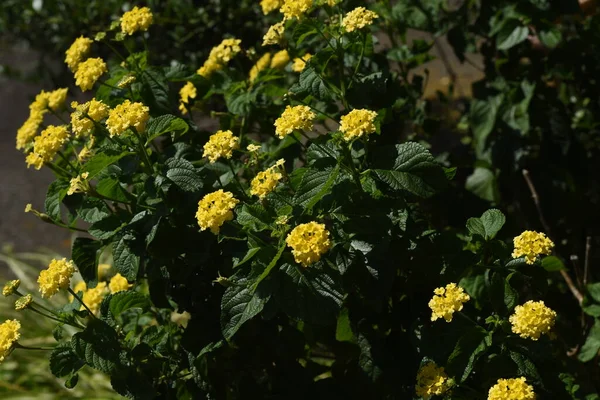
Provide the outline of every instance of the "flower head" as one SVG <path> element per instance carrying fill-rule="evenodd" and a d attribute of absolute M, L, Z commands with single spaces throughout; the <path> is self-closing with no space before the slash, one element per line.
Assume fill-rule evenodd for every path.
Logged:
<path fill-rule="evenodd" d="M 233 197 L 232 192 L 226 192 L 221 189 L 217 191 L 207 194 L 199 201 L 196 216 L 199 225 L 202 231 L 210 229 L 213 234 L 218 234 L 221 226 L 227 221 L 233 220 L 233 210 L 239 201 Z"/>
<path fill-rule="evenodd" d="M 261 0 L 260 5 L 262 9 L 264 15 L 266 15 L 280 8 L 283 3 L 283 0 Z"/>
<path fill-rule="evenodd" d="M 311 9 L 313 5 L 313 0 L 284 0 L 284 1 L 279 11 L 284 14 L 284 20 L 292 19 L 295 18 L 299 19 Z"/>
<path fill-rule="evenodd" d="M 443 367 L 439 367 L 433 362 L 428 362 L 419 369 L 417 376 L 416 388 L 415 389 L 417 396 L 427 399 L 435 395 L 443 395 L 449 388 L 448 377 Z"/>
<path fill-rule="evenodd" d="M 290 60 L 290 58 L 287 50 L 281 50 L 273 55 L 273 57 L 271 61 L 270 67 L 274 69 L 283 69 L 286 67 Z"/>
<path fill-rule="evenodd" d="M 271 59 L 271 54 L 269 53 L 265 53 L 264 55 L 260 57 L 253 67 L 250 70 L 249 74 L 249 78 L 250 82 L 252 82 L 257 78 L 259 73 L 263 70 L 269 67 L 269 66 Z"/>
<path fill-rule="evenodd" d="M 283 176 L 279 170 L 280 166 L 276 164 L 271 167 L 265 170 L 260 172 L 255 176 L 251 182 L 251 188 L 250 193 L 257 196 L 262 200 L 265 196 L 273 191 Z"/>
<path fill-rule="evenodd" d="M 153 15 L 148 7 L 142 7 L 140 8 L 136 6 L 131 10 L 123 14 L 121 18 L 121 28 L 122 32 L 128 35 L 131 35 L 138 31 L 147 31 L 149 27 L 153 21 Z"/>
<path fill-rule="evenodd" d="M 81 62 L 88 54 L 90 50 L 93 41 L 90 39 L 82 36 L 77 38 L 65 53 L 65 62 L 71 71 L 75 72 Z"/>
<path fill-rule="evenodd" d="M 313 129 L 313 121 L 316 117 L 315 113 L 311 111 L 310 107 L 301 105 L 292 107 L 288 105 L 280 117 L 275 121 L 276 133 L 278 137 L 282 139 L 295 130 L 302 130 L 309 131 Z"/>
<path fill-rule="evenodd" d="M 515 258 L 524 257 L 527 264 L 534 264 L 538 256 L 551 254 L 554 244 L 544 233 L 540 233 L 533 231 L 524 231 L 522 234 L 514 238 L 514 250 L 511 257 Z"/>
<path fill-rule="evenodd" d="M 128 290 L 131 286 L 125 277 L 124 277 L 120 274 L 118 273 L 112 277 L 109 283 L 109 288 L 111 293 L 115 293 Z"/>
<path fill-rule="evenodd" d="M 26 159 L 28 166 L 32 165 L 38 170 L 43 166 L 44 162 L 50 162 L 68 139 L 69 133 L 65 126 L 50 126 L 42 131 L 40 135 L 34 138 L 33 152 L 28 155 Z"/>
<path fill-rule="evenodd" d="M 285 29 L 285 20 L 280 22 L 276 23 L 269 28 L 267 32 L 263 37 L 263 46 L 279 44 L 282 40 Z"/>
<path fill-rule="evenodd" d="M 66 195 L 72 195 L 76 193 L 84 193 L 90 191 L 90 185 L 88 181 L 89 172 L 84 172 L 76 177 L 71 179 L 69 188 Z"/>
<path fill-rule="evenodd" d="M 75 73 L 76 85 L 79 86 L 82 91 L 86 91 L 91 89 L 99 78 L 108 71 L 106 64 L 101 58 L 90 58 L 80 64 Z"/>
<path fill-rule="evenodd" d="M 71 115 L 71 128 L 76 137 L 81 137 L 91 133 L 94 129 L 94 122 L 98 122 L 107 117 L 110 108 L 100 100 L 93 99 L 88 102 L 81 104 L 74 102 L 71 103 L 71 107 L 75 110 Z"/>
<path fill-rule="evenodd" d="M 31 294 L 26 294 L 28 295 L 23 296 L 16 300 L 15 305 L 15 310 L 19 311 L 25 309 L 29 307 L 33 301 L 33 298 Z"/>
<path fill-rule="evenodd" d="M 189 104 L 191 99 L 195 99 L 197 95 L 197 90 L 193 83 L 188 81 L 181 89 L 179 93 L 180 95 L 180 102 L 179 109 L 183 114 L 187 114 L 187 110 L 186 105 Z"/>
<path fill-rule="evenodd" d="M 320 260 L 321 256 L 328 251 L 331 246 L 329 238 L 329 233 L 324 225 L 313 221 L 308 223 L 298 225 L 289 233 L 286 239 L 286 244 L 291 248 L 296 262 L 301 264 L 306 267 Z"/>
<path fill-rule="evenodd" d="M 120 88 L 126 88 L 136 81 L 136 77 L 133 75 L 126 75 L 117 83 L 117 87 Z"/>
<path fill-rule="evenodd" d="M 239 148 L 239 139 L 233 135 L 233 134 L 230 130 L 225 131 L 219 130 L 215 134 L 211 135 L 208 142 L 204 146 L 203 158 L 208 156 L 210 163 L 214 163 L 218 159 L 223 157 L 228 159 L 232 157 L 233 151 Z"/>
<path fill-rule="evenodd" d="M 106 121 L 107 128 L 111 137 L 122 134 L 130 128 L 135 128 L 140 133 L 144 131 L 147 122 L 149 118 L 149 108 L 141 103 L 137 102 L 132 102 L 129 100 L 125 100 L 124 102 L 118 105 L 113 109 L 109 111 L 108 118 Z"/>
<path fill-rule="evenodd" d="M 247 150 L 250 152 L 256 152 L 260 150 L 261 148 L 261 146 L 260 145 L 250 144 L 247 146 Z"/>
<path fill-rule="evenodd" d="M 306 62 L 312 58 L 312 56 L 310 53 L 306 53 L 306 54 L 299 58 L 294 58 L 292 68 L 293 71 L 299 73 L 303 71 L 306 65 Z"/>
<path fill-rule="evenodd" d="M 83 303 L 88 307 L 93 314 L 97 314 L 100 308 L 102 301 L 108 292 L 106 282 L 99 282 L 95 288 L 88 289 L 84 291 L 82 298 Z M 84 308 L 82 305 L 82 309 Z"/>
<path fill-rule="evenodd" d="M 215 71 L 223 69 L 226 64 L 236 55 L 241 52 L 241 40 L 232 38 L 228 39 L 225 39 L 218 45 L 213 48 L 204 64 L 196 73 L 206 78 L 210 77 Z"/>
<path fill-rule="evenodd" d="M 340 124 L 340 131 L 344 133 L 344 140 L 349 141 L 359 137 L 373 133 L 377 130 L 374 121 L 377 116 L 377 112 L 364 109 L 356 109 L 351 111 L 347 114 L 341 117 Z"/>
<path fill-rule="evenodd" d="M 0 324 L 0 362 L 4 360 L 7 355 L 11 352 L 15 343 L 20 337 L 19 331 L 21 327 L 20 321 L 16 320 L 6 320 L 4 323 Z"/>
<path fill-rule="evenodd" d="M 519 377 L 521 378 L 505 379 L 499 379 L 495 385 L 489 389 L 488 396 L 488 400 L 535 400 L 536 396 L 532 386 L 526 383 L 526 377 Z"/>
<path fill-rule="evenodd" d="M 30 114 L 28 118 L 18 130 L 16 138 L 16 146 L 17 150 L 24 149 L 33 139 L 37 134 L 39 128 L 43 121 L 43 117 L 44 113 L 40 111 L 35 110 L 31 110 Z"/>
<path fill-rule="evenodd" d="M 48 106 L 51 110 L 56 111 L 61 108 L 64 104 L 67 96 L 68 88 L 61 88 L 48 93 Z"/>
<path fill-rule="evenodd" d="M 444 318 L 448 322 L 452 321 L 454 312 L 462 310 L 464 303 L 470 300 L 470 296 L 464 292 L 464 289 L 460 287 L 455 283 L 450 283 L 445 287 L 435 288 L 433 297 L 428 304 L 432 311 L 432 315 L 431 320 L 434 321 L 440 318 Z"/>
<path fill-rule="evenodd" d="M 39 286 L 39 290 L 43 298 L 50 298 L 61 289 L 67 289 L 69 286 L 71 277 L 75 271 L 75 267 L 72 261 L 68 261 L 64 258 L 60 260 L 53 259 L 50 263 L 48 268 L 41 271 L 38 280 Z"/>
<path fill-rule="evenodd" d="M 543 301 L 536 301 L 529 300 L 525 304 L 515 307 L 514 314 L 510 316 L 509 320 L 512 325 L 512 331 L 524 338 L 529 338 L 537 341 L 542 334 L 547 334 L 555 324 L 556 312 L 546 306 Z"/>
<path fill-rule="evenodd" d="M 21 282 L 18 279 L 16 280 L 7 281 L 3 288 L 2 292 L 3 296 L 7 297 L 13 294 L 17 291 L 19 287 Z"/>
<path fill-rule="evenodd" d="M 346 14 L 342 21 L 342 26 L 346 32 L 352 32 L 364 28 L 364 27 L 372 24 L 374 19 L 379 18 L 378 14 L 372 11 L 368 10 L 363 7 L 358 7 Z"/>

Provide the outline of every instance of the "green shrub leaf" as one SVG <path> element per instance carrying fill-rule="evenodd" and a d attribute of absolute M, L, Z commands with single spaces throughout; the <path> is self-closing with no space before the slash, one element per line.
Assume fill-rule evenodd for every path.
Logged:
<path fill-rule="evenodd" d="M 202 185 L 202 181 L 195 168 L 189 161 L 181 158 L 170 158 L 165 163 L 168 169 L 166 173 L 167 178 L 169 179 L 180 189 L 187 192 L 195 192 L 201 189 Z"/>
<path fill-rule="evenodd" d="M 139 257 L 132 252 L 127 242 L 134 237 L 128 234 L 121 237 L 118 241 L 113 244 L 113 254 L 114 266 L 117 271 L 131 282 L 136 280 L 139 267 Z"/>
<path fill-rule="evenodd" d="M 493 239 L 505 223 L 506 219 L 503 213 L 496 209 L 491 209 L 484 212 L 480 218 L 470 218 L 466 223 L 467 228 L 472 235 L 478 235 L 487 240 Z"/>
<path fill-rule="evenodd" d="M 148 297 L 138 292 L 131 290 L 126 291 L 118 292 L 112 295 L 109 305 L 109 309 L 112 315 L 117 318 L 124 312 L 128 310 L 136 308 L 146 310 L 151 304 Z"/>
<path fill-rule="evenodd" d="M 73 374 L 85 365 L 85 362 L 75 354 L 70 344 L 64 343 L 55 347 L 50 354 L 50 369 L 53 375 L 57 377 L 61 377 Z"/>
<path fill-rule="evenodd" d="M 578 355 L 578 359 L 583 362 L 588 362 L 595 358 L 600 350 L 600 320 L 596 318 L 594 325 L 590 330 L 588 334 L 587 338 L 585 342 L 581 348 Z"/>
<path fill-rule="evenodd" d="M 221 303 L 221 331 L 226 340 L 230 340 L 240 328 L 243 324 L 257 315 L 263 310 L 264 306 L 269 299 L 271 294 L 265 281 L 254 290 L 251 289 L 252 281 L 245 278 L 236 281 L 228 287 L 223 295 Z"/>
<path fill-rule="evenodd" d="M 146 142 L 146 146 L 155 138 L 170 132 L 175 132 L 179 135 L 186 133 L 189 129 L 189 125 L 182 119 L 170 114 L 166 114 L 155 118 L 150 119 L 146 127 L 147 135 L 148 137 Z"/>
<path fill-rule="evenodd" d="M 86 364 L 102 372 L 110 374 L 113 372 L 119 363 L 120 346 L 117 334 L 111 327 L 104 322 L 98 319 L 91 319 L 84 331 L 74 334 L 71 340 L 71 347 L 76 356 L 81 359 L 85 360 Z"/>
<path fill-rule="evenodd" d="M 80 273 L 83 279 L 86 283 L 88 287 L 95 287 L 98 280 L 97 271 L 99 251 L 102 247 L 102 243 L 99 241 L 87 238 L 78 237 L 74 240 L 72 248 L 72 255 L 71 257 Z"/>

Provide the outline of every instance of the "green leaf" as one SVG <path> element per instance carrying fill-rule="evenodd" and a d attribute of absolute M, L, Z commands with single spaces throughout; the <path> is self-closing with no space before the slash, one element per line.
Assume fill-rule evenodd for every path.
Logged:
<path fill-rule="evenodd" d="M 498 190 L 496 178 L 493 172 L 486 168 L 476 167 L 473 173 L 467 178 L 465 186 L 467 190 L 485 200 L 495 203 L 499 203 L 499 190 Z"/>
<path fill-rule="evenodd" d="M 99 255 L 99 251 L 102 247 L 102 243 L 92 239 L 79 237 L 74 240 L 72 248 L 72 255 L 71 257 L 80 273 L 88 288 L 91 288 L 96 286 L 98 280 L 97 273 L 97 268 Z"/>
<path fill-rule="evenodd" d="M 269 228 L 271 223 L 272 219 L 267 211 L 263 207 L 258 204 L 253 205 L 245 204 L 236 211 L 237 217 L 237 222 L 246 227 L 254 231 L 261 231 Z"/>
<path fill-rule="evenodd" d="M 236 259 L 234 259 L 233 268 L 236 268 L 244 264 L 252 259 L 261 249 L 260 247 L 253 247 L 249 249 L 248 250 L 248 251 L 242 260 Z"/>
<path fill-rule="evenodd" d="M 330 193 L 331 189 L 337 178 L 340 170 L 338 165 L 334 168 L 329 168 L 322 170 L 309 168 L 303 176 L 300 184 L 296 191 L 293 201 L 296 205 L 303 207 L 305 211 L 310 209 L 326 195 Z"/>
<path fill-rule="evenodd" d="M 595 317 L 600 317 L 600 305 L 594 304 L 586 306 L 583 307 L 583 311 L 588 315 Z"/>
<path fill-rule="evenodd" d="M 118 153 L 112 152 L 102 152 L 94 155 L 90 160 L 85 163 L 83 167 L 82 172 L 89 172 L 88 180 L 92 179 L 110 165 L 116 162 L 127 155 L 131 154 L 133 153 L 125 152 Z"/>
<path fill-rule="evenodd" d="M 363 334 L 358 334 L 357 338 L 357 342 L 360 349 L 360 354 L 358 362 L 359 367 L 360 367 L 371 381 L 375 382 L 383 375 L 383 371 L 380 360 L 382 357 L 382 346 L 378 345 L 373 339 Z"/>
<path fill-rule="evenodd" d="M 259 275 L 255 282 L 252 286 L 252 290 L 256 290 L 256 289 L 261 282 L 269 275 L 271 271 L 277 264 L 286 247 L 286 246 L 285 242 L 280 245 L 280 247 L 278 251 L 274 257 L 266 267 L 263 272 Z"/>
<path fill-rule="evenodd" d="M 111 178 L 104 178 L 99 181 L 96 186 L 95 189 L 97 193 L 108 198 L 123 202 L 128 202 L 129 200 L 126 195 L 124 189 L 118 180 Z"/>
<path fill-rule="evenodd" d="M 463 333 L 456 345 L 447 362 L 447 368 L 449 375 L 454 376 L 460 382 L 464 382 L 469 376 L 473 370 L 477 359 L 492 345 L 492 335 L 484 329 L 480 327 L 473 327 Z"/>
<path fill-rule="evenodd" d="M 562 34 L 560 30 L 556 27 L 552 27 L 547 30 L 542 30 L 539 35 L 540 41 L 548 48 L 552 49 L 558 46 L 562 40 Z"/>
<path fill-rule="evenodd" d="M 377 154 L 378 158 L 374 160 L 375 164 L 382 169 L 375 169 L 374 171 L 379 180 L 385 183 L 392 189 L 398 191 L 406 191 L 420 197 L 430 197 L 447 185 L 447 180 L 444 172 L 440 165 L 438 165 L 432 155 L 421 144 L 410 142 L 388 147 L 382 148 Z"/>
<path fill-rule="evenodd" d="M 51 351 L 49 362 L 52 374 L 57 377 L 61 377 L 73 374 L 85 365 L 85 362 L 75 354 L 70 344 L 61 343 Z"/>
<path fill-rule="evenodd" d="M 186 192 L 195 192 L 201 189 L 202 185 L 202 181 L 195 168 L 189 161 L 181 158 L 170 158 L 165 163 L 168 169 L 166 173 L 167 178 L 171 180 L 177 187 Z"/>
<path fill-rule="evenodd" d="M 294 24 L 292 36 L 292 41 L 295 42 L 297 47 L 307 38 L 312 35 L 319 33 L 310 21 L 305 20 L 301 20 Z"/>
<path fill-rule="evenodd" d="M 502 315 L 505 315 L 511 311 L 518 303 L 518 293 L 510 284 L 510 279 L 512 275 L 505 277 L 500 273 L 497 272 L 492 274 L 490 292 L 492 304 L 497 312 Z"/>
<path fill-rule="evenodd" d="M 182 119 L 170 114 L 162 115 L 158 117 L 150 119 L 146 127 L 147 134 L 148 138 L 145 145 L 147 145 L 155 138 L 170 132 L 175 132 L 179 135 L 185 134 L 189 129 L 189 125 Z"/>
<path fill-rule="evenodd" d="M 337 320 L 336 333 L 336 340 L 342 342 L 353 342 L 356 340 L 351 326 L 349 316 L 349 312 L 347 308 L 344 308 L 340 313 Z"/>
<path fill-rule="evenodd" d="M 557 271 L 565 270 L 567 269 L 562 261 L 558 257 L 554 256 L 545 256 L 547 257 L 543 257 L 541 262 L 542 266 L 545 270 L 550 272 Z"/>
<path fill-rule="evenodd" d="M 253 106 L 256 102 L 257 92 L 253 91 L 248 92 L 244 91 L 238 91 L 234 93 L 225 96 L 226 101 L 228 110 L 233 114 L 241 116 L 247 116 L 250 112 Z"/>
<path fill-rule="evenodd" d="M 118 292 L 112 295 L 109 305 L 109 309 L 112 315 L 116 318 L 120 316 L 125 311 L 136 308 L 144 310 L 148 309 L 151 304 L 148 297 L 138 292 L 131 290 Z"/>
<path fill-rule="evenodd" d="M 528 27 L 522 25 L 520 21 L 516 19 L 510 19 L 505 22 L 498 33 L 496 37 L 496 45 L 499 50 L 507 50 L 513 47 L 526 40 L 529 34 L 529 30 Z"/>
<path fill-rule="evenodd" d="M 298 83 L 290 88 L 290 92 L 300 96 L 304 96 L 311 95 L 317 99 L 324 101 L 330 100 L 333 94 L 323 79 L 311 65 L 307 65 L 300 74 Z"/>
<path fill-rule="evenodd" d="M 84 197 L 77 212 L 77 216 L 84 221 L 92 224 L 101 220 L 112 214 L 105 202 L 97 198 L 89 197 Z"/>
<path fill-rule="evenodd" d="M 128 234 L 122 237 L 115 243 L 113 243 L 113 260 L 115 269 L 129 281 L 132 282 L 136 280 L 139 267 L 139 257 L 132 252 L 127 242 L 128 240 L 132 240 L 133 236 Z"/>
<path fill-rule="evenodd" d="M 111 374 L 115 369 L 119 363 L 120 346 L 117 334 L 108 324 L 96 318 L 90 320 L 85 330 L 74 334 L 71 340 L 71 347 L 76 356 L 81 359 L 85 360 L 86 364 L 104 373 Z"/>
<path fill-rule="evenodd" d="M 517 366 L 519 376 L 524 376 L 529 379 L 535 381 L 540 381 L 541 378 L 537 369 L 534 363 L 526 356 L 519 352 L 513 351 L 509 352 L 510 357 Z"/>
<path fill-rule="evenodd" d="M 590 330 L 586 340 L 580 350 L 578 355 L 578 359 L 583 362 L 588 362 L 595 358 L 598 353 L 600 349 L 600 320 L 596 318 L 594 325 Z"/>
<path fill-rule="evenodd" d="M 485 100 L 477 99 L 473 99 L 471 103 L 469 115 L 469 123 L 476 144 L 477 154 L 481 154 L 485 150 L 487 138 L 494 128 L 499 107 L 503 100 L 503 95 L 497 95 L 499 96 L 489 97 Z"/>
<path fill-rule="evenodd" d="M 484 212 L 480 218 L 469 218 L 466 225 L 469 232 L 473 235 L 478 235 L 487 240 L 493 239 L 505 223 L 506 219 L 503 213 L 496 209 L 491 209 Z"/>
<path fill-rule="evenodd" d="M 600 303 L 600 282 L 596 282 L 598 283 L 592 283 L 587 285 L 587 290 L 589 294 L 596 302 Z"/>
<path fill-rule="evenodd" d="M 62 220 L 60 208 L 61 203 L 64 198 L 65 197 L 70 185 L 68 181 L 57 180 L 52 182 L 48 188 L 46 197 L 45 202 L 45 212 L 52 220 L 56 221 L 60 221 Z"/>
<path fill-rule="evenodd" d="M 256 290 L 251 290 L 252 280 L 244 278 L 238 280 L 226 289 L 221 302 L 221 331 L 226 340 L 230 340 L 245 322 L 251 319 L 262 311 L 271 294 L 266 281 L 258 286 Z"/>
<path fill-rule="evenodd" d="M 143 85 L 142 92 L 142 97 L 146 100 L 148 105 L 153 109 L 163 113 L 170 113 L 171 105 L 168 81 L 160 70 L 148 68 L 141 73 L 141 81 Z"/>
<path fill-rule="evenodd" d="M 108 239 L 115 235 L 120 229 L 127 225 L 123 221 L 119 216 L 114 214 L 110 214 L 101 220 L 94 223 L 88 228 L 88 233 L 96 238 L 100 240 Z"/>

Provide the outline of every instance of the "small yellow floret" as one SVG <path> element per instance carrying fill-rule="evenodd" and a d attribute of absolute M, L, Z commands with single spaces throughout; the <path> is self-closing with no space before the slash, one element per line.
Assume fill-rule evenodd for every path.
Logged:
<path fill-rule="evenodd" d="M 71 179 L 69 188 L 66 195 L 72 195 L 76 193 L 84 193 L 90 191 L 90 185 L 88 181 L 89 172 L 85 172 Z"/>
<path fill-rule="evenodd" d="M 554 244 L 544 233 L 540 233 L 533 231 L 524 231 L 522 234 L 514 238 L 514 250 L 512 254 L 513 258 L 525 257 L 525 262 L 528 264 L 534 264 L 538 256 L 551 254 Z"/>
<path fill-rule="evenodd" d="M 223 69 L 226 64 L 236 55 L 241 52 L 241 40 L 232 38 L 228 39 L 224 39 L 219 45 L 214 47 L 211 51 L 208 58 L 200 69 L 196 73 L 208 79 L 215 71 Z"/>
<path fill-rule="evenodd" d="M 187 114 L 187 109 L 186 105 L 191 104 L 190 100 L 195 99 L 197 95 L 197 90 L 193 83 L 188 81 L 181 89 L 179 93 L 180 95 L 180 100 L 179 109 L 182 114 Z"/>
<path fill-rule="evenodd" d="M 374 121 L 377 116 L 377 112 L 364 109 L 356 109 L 341 117 L 340 124 L 340 131 L 343 132 L 345 141 L 349 141 L 362 136 L 371 134 L 376 131 L 376 127 Z"/>
<path fill-rule="evenodd" d="M 131 10 L 123 14 L 121 18 L 121 28 L 122 32 L 128 35 L 131 35 L 138 31 L 147 31 L 149 27 L 153 21 L 153 15 L 148 7 L 142 7 L 140 8 L 136 6 Z"/>
<path fill-rule="evenodd" d="M 330 249 L 331 245 L 329 238 L 329 233 L 324 225 L 313 221 L 308 223 L 298 225 L 289 233 L 286 239 L 286 244 L 291 248 L 296 262 L 306 267 L 320 260 L 322 255 Z"/>
<path fill-rule="evenodd" d="M 250 70 L 249 74 L 249 78 L 250 82 L 253 82 L 257 77 L 260 72 L 261 71 L 265 69 L 270 66 L 269 65 L 271 60 L 271 53 L 267 53 L 262 56 L 259 59 L 253 66 Z"/>
<path fill-rule="evenodd" d="M 100 58 L 90 58 L 80 64 L 75 73 L 76 85 L 79 86 L 82 91 L 86 91 L 91 89 L 99 78 L 108 71 L 107 67 L 104 61 Z"/>
<path fill-rule="evenodd" d="M 358 7 L 346 14 L 342 21 L 342 26 L 346 32 L 352 32 L 363 28 L 372 24 L 374 19 L 379 18 L 378 14 L 372 11 L 368 10 L 363 7 Z"/>
<path fill-rule="evenodd" d="M 90 50 L 93 41 L 90 39 L 82 36 L 77 38 L 65 53 L 66 54 L 65 61 L 68 67 L 72 72 L 76 71 L 79 65 L 88 54 Z"/>
<path fill-rule="evenodd" d="M 54 111 L 59 110 L 64 104 L 67 96 L 68 88 L 61 88 L 48 93 L 48 108 Z"/>
<path fill-rule="evenodd" d="M 221 189 L 219 190 L 208 194 L 199 201 L 196 216 L 199 225 L 202 231 L 210 229 L 213 234 L 218 234 L 222 225 L 227 221 L 233 220 L 233 210 L 239 201 L 233 197 L 232 192 L 226 192 Z"/>
<path fill-rule="evenodd" d="M 293 71 L 299 73 L 303 71 L 306 65 L 306 62 L 312 58 L 312 56 L 310 53 L 306 53 L 306 54 L 299 58 L 294 58 L 292 68 Z"/>
<path fill-rule="evenodd" d="M 261 0 L 260 5 L 262 9 L 263 14 L 266 15 L 280 8 L 283 3 L 283 0 Z"/>
<path fill-rule="evenodd" d="M 419 369 L 417 376 L 417 380 L 415 389 L 417 396 L 421 397 L 426 400 L 430 399 L 433 396 L 439 396 L 445 393 L 449 388 L 448 377 L 443 367 L 439 367 L 433 362 L 428 362 Z"/>
<path fill-rule="evenodd" d="M 517 334 L 526 339 L 538 340 L 541 335 L 549 333 L 555 323 L 556 316 L 556 312 L 546 306 L 543 301 L 536 301 L 529 300 L 525 304 L 515 307 L 514 314 L 510 316 L 509 320 L 512 325 L 512 331 Z"/>
<path fill-rule="evenodd" d="M 247 150 L 250 152 L 256 152 L 260 150 L 261 148 L 261 146 L 260 145 L 250 144 L 247 146 Z"/>
<path fill-rule="evenodd" d="M 284 14 L 284 20 L 292 19 L 295 18 L 299 19 L 311 9 L 313 5 L 313 0 L 284 0 L 283 4 L 280 9 L 280 12 Z"/>
<path fill-rule="evenodd" d="M 280 117 L 275 121 L 276 133 L 278 137 L 282 139 L 295 130 L 311 131 L 313 128 L 313 121 L 316 117 L 315 113 L 311 111 L 310 107 L 301 105 L 292 107 L 288 105 Z"/>
<path fill-rule="evenodd" d="M 33 298 L 31 294 L 27 294 L 27 295 L 21 297 L 15 301 L 15 310 L 19 311 L 28 308 L 33 302 Z"/>
<path fill-rule="evenodd" d="M 128 290 L 131 286 L 125 277 L 124 277 L 120 274 L 118 273 L 112 277 L 109 284 L 109 288 L 111 293 L 115 293 Z"/>
<path fill-rule="evenodd" d="M 462 310 L 464 303 L 470 300 L 470 296 L 464 292 L 464 289 L 460 287 L 455 283 L 450 283 L 445 287 L 436 288 L 434 291 L 434 295 L 428 304 L 432 311 L 431 321 L 435 321 L 439 318 L 444 318 L 448 322 L 452 321 L 454 312 Z"/>
<path fill-rule="evenodd" d="M 106 121 L 107 128 L 111 137 L 122 134 L 130 128 L 135 128 L 140 133 L 144 131 L 147 122 L 149 118 L 149 108 L 141 103 L 137 102 L 132 103 L 130 100 L 125 100 L 124 102 L 118 105 L 113 109 L 109 111 L 108 119 Z"/>
<path fill-rule="evenodd" d="M 19 331 L 21 327 L 20 321 L 16 320 L 6 320 L 4 323 L 0 324 L 0 362 L 4 361 L 5 357 L 9 355 L 13 348 L 15 343 L 17 342 L 20 337 Z"/>
<path fill-rule="evenodd" d="M 34 138 L 33 152 L 27 156 L 26 160 L 28 167 L 32 165 L 39 170 L 45 162 L 50 162 L 54 158 L 56 154 L 68 140 L 69 134 L 65 126 L 50 126 L 42 131 L 40 135 Z"/>
<path fill-rule="evenodd" d="M 285 21 L 280 22 L 275 24 L 271 26 L 263 37 L 263 46 L 279 44 L 282 40 L 285 29 Z"/>
<path fill-rule="evenodd" d="M 61 289 L 67 289 L 69 286 L 71 277 L 75 271 L 75 267 L 72 261 L 68 261 L 64 258 L 60 260 L 53 259 L 50 263 L 48 268 L 41 271 L 38 280 L 39 286 L 39 290 L 43 298 L 50 298 Z"/>
<path fill-rule="evenodd" d="M 264 171 L 259 172 L 253 179 L 251 182 L 251 189 L 250 191 L 251 195 L 255 195 L 262 199 L 268 194 L 272 192 L 283 177 L 283 176 L 279 170 L 281 164 L 278 163 Z"/>
<path fill-rule="evenodd" d="M 532 386 L 526 383 L 526 377 L 519 377 L 521 378 L 505 379 L 499 379 L 495 385 L 489 389 L 487 400 L 535 400 L 536 396 Z"/>
<path fill-rule="evenodd" d="M 208 142 L 204 146 L 203 157 L 208 157 L 210 163 L 215 163 L 220 158 L 231 158 L 233 154 L 233 150 L 239 149 L 239 139 L 233 135 L 233 134 L 230 130 L 225 131 L 219 130 L 215 134 L 211 135 Z"/>
<path fill-rule="evenodd" d="M 87 289 L 83 294 L 82 300 L 84 304 L 88 307 L 93 314 L 97 314 L 100 308 L 102 301 L 108 292 L 106 282 L 99 282 L 96 287 L 91 289 Z M 82 311 L 84 308 L 82 305 Z"/>
<path fill-rule="evenodd" d="M 28 118 L 18 130 L 16 138 L 16 146 L 17 150 L 24 149 L 33 139 L 37 134 L 39 128 L 43 121 L 44 112 L 36 110 L 31 110 L 30 114 Z"/>
<path fill-rule="evenodd" d="M 270 67 L 273 69 L 283 69 L 286 67 L 290 60 L 290 58 L 287 50 L 282 50 L 274 54 L 273 58 L 272 58 Z"/>
<path fill-rule="evenodd" d="M 100 100 L 93 99 L 88 102 L 81 104 L 73 101 L 70 106 L 76 110 L 71 115 L 71 124 L 72 130 L 76 137 L 80 138 L 93 132 L 95 127 L 94 122 L 99 122 L 108 116 L 109 107 Z"/>
<path fill-rule="evenodd" d="M 13 294 L 17 291 L 19 287 L 21 282 L 18 279 L 16 280 L 7 281 L 3 288 L 2 292 L 3 296 L 7 297 Z"/>

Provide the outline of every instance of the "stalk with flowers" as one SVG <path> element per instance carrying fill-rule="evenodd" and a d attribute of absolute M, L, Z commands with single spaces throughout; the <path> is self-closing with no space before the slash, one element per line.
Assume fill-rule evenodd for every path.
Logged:
<path fill-rule="evenodd" d="M 560 375 L 570 371 L 562 343 L 556 339 L 557 313 L 543 302 L 549 290 L 544 265 L 555 244 L 543 234 L 528 231 L 514 239 L 514 252 L 505 240 L 495 239 L 506 221 L 502 212 L 494 209 L 468 221 L 462 233 L 437 229 L 427 201 L 447 190 L 455 170 L 443 166 L 423 145 L 397 136 L 397 127 L 409 118 L 419 119 L 412 86 L 390 67 L 384 50 L 374 51 L 377 35 L 390 26 L 388 2 L 350 9 L 340 1 L 285 0 L 259 2 L 263 13 L 281 12 L 277 22 L 269 20 L 261 44 L 227 36 L 200 65 L 152 66 L 152 10 L 135 7 L 93 38 L 79 37 L 66 52 L 66 61 L 80 90 L 95 92 L 90 102 L 71 104 L 70 123 L 64 117 L 67 89 L 40 94 L 32 105 L 30 117 L 17 134 L 17 148 L 24 151 L 28 166 L 51 168 L 57 177 L 48 190 L 44 213 L 28 207 L 41 221 L 82 233 L 73 242 L 71 259 L 53 260 L 38 279 L 40 295 L 18 292 L 18 283 L 10 282 L 4 289 L 5 296 L 19 295 L 18 309 L 37 313 L 75 330 L 71 335 L 57 335 L 57 346 L 50 351 L 50 369 L 70 387 L 76 384 L 79 369 L 88 366 L 109 375 L 115 392 L 131 398 L 221 398 L 316 397 L 503 399 L 568 398 L 568 391 Z M 20 323 L 8 320 L 0 328 L 0 344 L 4 352 L 28 350 L 19 345 Z M 49 309 L 43 300 L 65 290 L 71 298 L 60 310 Z M 196 124 L 200 115 L 218 117 L 219 130 L 207 132 Z M 114 60 L 93 58 L 93 48 L 103 44 L 114 50 Z M 47 111 L 66 121 L 62 126 L 42 126 Z M 100 258 L 111 258 L 110 277 L 98 267 Z"/>

